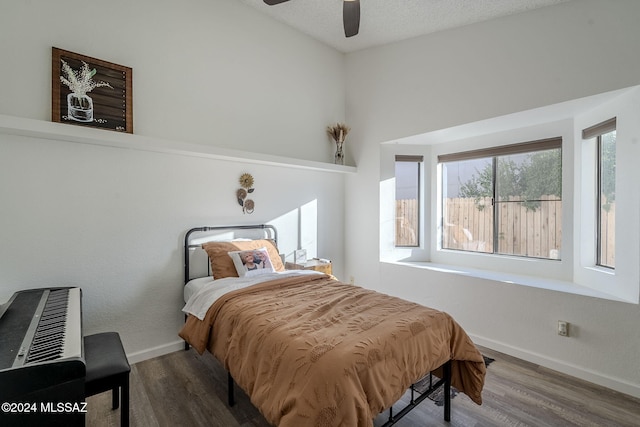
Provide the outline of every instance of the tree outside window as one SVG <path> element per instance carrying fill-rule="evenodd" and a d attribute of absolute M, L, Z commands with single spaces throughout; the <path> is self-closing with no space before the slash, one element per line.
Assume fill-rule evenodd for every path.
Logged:
<path fill-rule="evenodd" d="M 449 249 L 551 259 L 560 259 L 562 231 L 561 223 L 562 213 L 562 185 L 561 142 L 558 138 L 552 145 L 553 149 L 544 149 L 550 144 L 530 143 L 468 153 L 468 160 L 464 153 L 453 155 L 454 161 L 443 161 L 443 225 L 442 248 Z"/>

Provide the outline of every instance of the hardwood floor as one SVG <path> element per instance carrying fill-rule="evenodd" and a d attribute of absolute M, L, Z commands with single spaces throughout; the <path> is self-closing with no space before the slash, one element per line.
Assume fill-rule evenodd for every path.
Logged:
<path fill-rule="evenodd" d="M 488 369 L 483 396 L 483 406 L 475 405 L 466 395 L 458 394 L 452 401 L 451 423 L 443 422 L 443 409 L 427 399 L 396 425 L 400 427 L 423 426 L 530 426 L 534 427 L 553 426 L 640 426 L 640 399 L 633 398 L 488 349 L 481 348 L 483 354 L 495 359 Z M 131 426 L 210 426 L 233 427 L 269 426 L 244 393 L 236 387 L 236 404 L 232 409 L 227 406 L 227 375 L 221 365 L 207 352 L 201 357 L 193 350 L 174 353 L 132 365 L 130 384 L 131 390 Z M 87 427 L 119 426 L 120 410 L 111 410 L 110 392 L 87 398 L 88 406 Z M 374 420 L 377 427 L 386 421 L 386 412 Z"/>

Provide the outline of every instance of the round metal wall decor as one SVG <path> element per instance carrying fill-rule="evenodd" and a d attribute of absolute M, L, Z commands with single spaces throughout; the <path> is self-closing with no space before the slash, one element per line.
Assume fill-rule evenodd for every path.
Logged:
<path fill-rule="evenodd" d="M 238 203 L 243 208 L 243 213 L 248 214 L 253 213 L 255 206 L 255 202 L 251 199 L 247 198 L 254 190 L 253 186 L 254 182 L 254 179 L 252 175 L 248 173 L 245 173 L 240 176 L 239 181 L 242 188 L 238 189 L 236 193 Z"/>

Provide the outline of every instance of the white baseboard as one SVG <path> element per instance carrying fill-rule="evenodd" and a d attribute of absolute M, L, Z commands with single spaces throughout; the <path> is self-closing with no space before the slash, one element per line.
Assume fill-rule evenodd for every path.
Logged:
<path fill-rule="evenodd" d="M 127 353 L 127 358 L 130 364 L 138 363 L 139 362 L 157 357 L 177 351 L 184 349 L 184 341 L 178 339 L 177 341 L 159 346 L 151 348 L 128 354 Z"/>
<path fill-rule="evenodd" d="M 622 393 L 638 398 L 640 398 L 640 385 L 631 383 L 621 379 L 608 376 L 601 373 L 570 364 L 560 360 L 554 359 L 544 355 L 519 348 L 501 342 L 470 334 L 471 339 L 478 345 L 548 368 L 616 391 Z"/>

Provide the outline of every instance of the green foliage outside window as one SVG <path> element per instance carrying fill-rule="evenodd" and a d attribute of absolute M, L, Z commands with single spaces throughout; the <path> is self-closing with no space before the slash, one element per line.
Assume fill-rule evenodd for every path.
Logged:
<path fill-rule="evenodd" d="M 497 202 L 505 201 L 518 200 L 530 210 L 536 210 L 539 206 L 539 202 L 543 197 L 554 196 L 561 200 L 562 192 L 562 185 L 561 150 L 554 149 L 524 154 L 502 156 L 495 158 L 497 162 L 496 173 L 496 192 Z M 474 175 L 460 186 L 460 197 L 473 198 L 478 202 L 485 197 L 494 197 L 493 184 L 493 166 L 490 162 L 481 170 L 477 170 Z M 478 208 L 483 209 L 482 205 L 477 204 Z"/>

